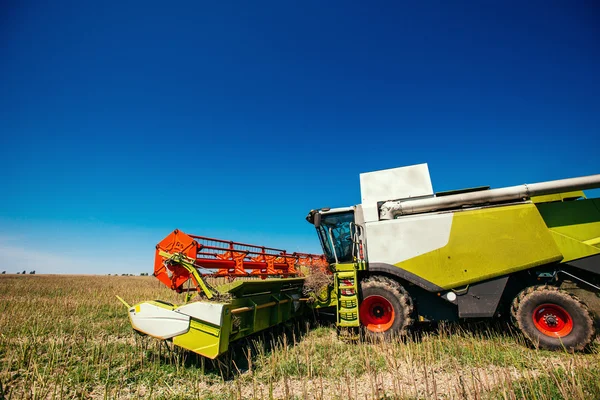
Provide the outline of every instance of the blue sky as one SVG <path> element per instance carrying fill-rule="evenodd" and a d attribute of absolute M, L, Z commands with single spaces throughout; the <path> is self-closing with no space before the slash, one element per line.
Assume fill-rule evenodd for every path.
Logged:
<path fill-rule="evenodd" d="M 292 251 L 320 251 L 315 233 L 303 218 L 311 208 L 359 204 L 359 172 L 428 162 L 435 191 L 482 185 L 497 187 L 599 173 L 600 123 L 600 8 L 593 2 L 512 2 L 498 1 L 476 2 L 180 2 L 167 6 L 165 2 L 44 2 L 8 1 L 0 9 L 0 168 L 3 184 L 0 199 L 0 270 L 69 273 L 137 273 L 151 270 L 154 245 L 176 227 L 191 233 L 282 247 Z"/>

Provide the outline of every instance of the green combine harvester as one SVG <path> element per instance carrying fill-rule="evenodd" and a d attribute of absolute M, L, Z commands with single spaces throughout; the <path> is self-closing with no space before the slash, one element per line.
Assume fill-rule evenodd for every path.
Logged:
<path fill-rule="evenodd" d="M 335 309 L 337 326 L 358 329 L 371 336 L 400 335 L 418 321 L 450 320 L 497 317 L 510 314 L 515 324 L 534 345 L 547 349 L 582 350 L 594 339 L 598 318 L 591 307 L 600 292 L 600 199 L 587 199 L 582 190 L 600 188 L 600 175 L 568 179 L 496 189 L 485 187 L 434 193 L 426 164 L 360 174 L 362 203 L 351 207 L 311 210 L 306 219 L 316 228 L 325 255 L 288 253 L 283 250 L 191 235 L 176 230 L 157 245 L 154 275 L 171 289 L 188 295 L 181 306 L 155 300 L 128 307 L 130 320 L 135 330 L 211 358 L 227 352 L 230 343 L 260 331 L 302 316 L 313 309 L 329 307 Z M 323 286 L 307 292 L 305 282 L 316 275 L 325 277 Z"/>

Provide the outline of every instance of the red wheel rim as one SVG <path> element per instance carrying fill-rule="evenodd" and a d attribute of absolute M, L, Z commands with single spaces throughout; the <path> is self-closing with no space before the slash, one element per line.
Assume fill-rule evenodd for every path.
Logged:
<path fill-rule="evenodd" d="M 534 324 L 539 331 L 548 336 L 558 338 L 566 336 L 573 330 L 573 322 L 569 313 L 563 308 L 554 304 L 542 304 L 535 309 L 533 313 L 533 320 Z"/>
<path fill-rule="evenodd" d="M 370 331 L 375 332 L 385 332 L 391 327 L 395 319 L 395 315 L 393 307 L 390 301 L 383 297 L 375 294 L 364 299 L 361 304 L 359 311 L 361 323 Z"/>

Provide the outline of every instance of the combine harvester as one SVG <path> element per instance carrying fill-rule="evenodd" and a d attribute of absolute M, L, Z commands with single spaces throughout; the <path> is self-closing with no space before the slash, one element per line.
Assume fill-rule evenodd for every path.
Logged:
<path fill-rule="evenodd" d="M 230 343 L 257 332 L 304 315 L 313 308 L 333 307 L 338 327 L 359 328 L 368 335 L 383 336 L 402 334 L 416 321 L 449 320 L 496 317 L 510 313 L 516 326 L 537 346 L 547 349 L 582 350 L 593 340 L 595 333 L 595 315 L 584 302 L 563 287 L 575 286 L 596 300 L 600 290 L 600 199 L 586 199 L 582 190 L 600 187 L 600 175 L 568 179 L 496 189 L 485 187 L 434 193 L 426 164 L 360 174 L 362 204 L 350 207 L 312 210 L 306 218 L 316 229 L 325 255 L 290 254 L 282 250 L 194 236 L 176 230 L 157 245 L 154 275 L 172 290 L 188 293 L 184 305 L 174 305 L 160 301 L 147 301 L 128 308 L 133 329 L 213 359 L 228 350 Z M 302 293 L 306 275 L 315 272 L 332 274 L 330 284 L 308 294 Z M 207 283 L 215 276 L 226 282 L 217 286 Z M 193 295 L 199 295 L 200 301 L 189 301 Z M 303 265 L 305 274 L 300 273 L 299 265 Z"/>

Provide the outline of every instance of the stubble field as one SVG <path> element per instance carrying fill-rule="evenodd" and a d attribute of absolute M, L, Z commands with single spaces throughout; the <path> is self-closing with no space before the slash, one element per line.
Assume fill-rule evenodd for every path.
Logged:
<path fill-rule="evenodd" d="M 505 324 L 447 324 L 434 327 L 424 327 L 409 337 L 388 342 L 353 342 L 339 338 L 334 327 L 309 321 L 299 321 L 293 326 L 270 331 L 237 345 L 229 358 L 215 363 L 182 351 L 173 350 L 168 344 L 135 334 L 130 327 L 125 307 L 114 297 L 118 294 L 131 304 L 143 300 L 160 299 L 176 302 L 182 300 L 152 277 L 5 275 L 0 277 L 0 399 L 102 399 L 106 398 L 157 399 L 268 399 L 272 398 L 311 399 L 380 399 L 384 398 L 417 399 L 600 399 L 600 345 L 597 340 L 586 353 L 553 353 L 527 347 L 522 336 Z"/>

